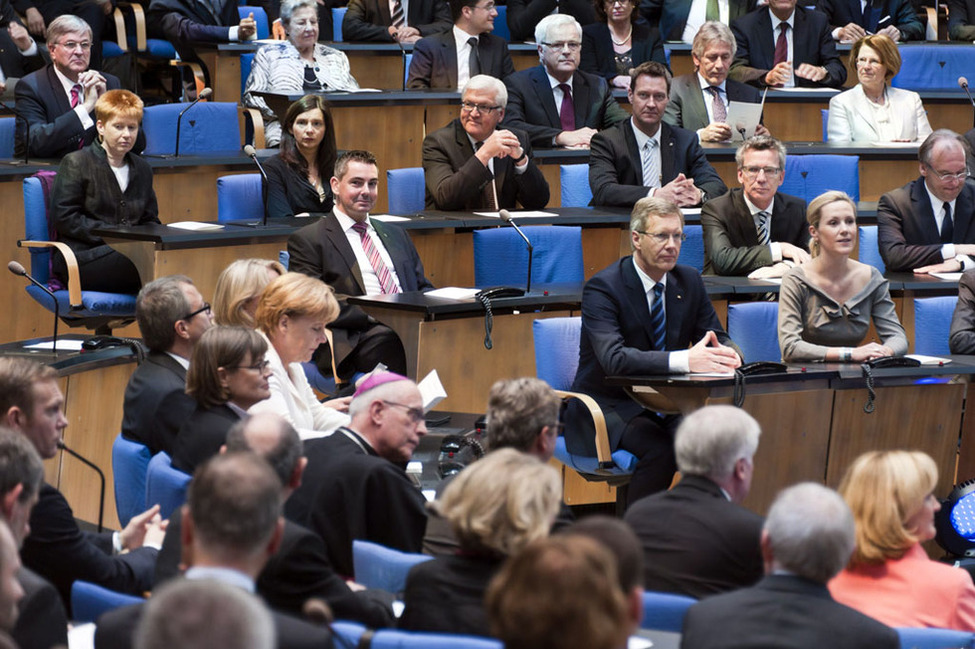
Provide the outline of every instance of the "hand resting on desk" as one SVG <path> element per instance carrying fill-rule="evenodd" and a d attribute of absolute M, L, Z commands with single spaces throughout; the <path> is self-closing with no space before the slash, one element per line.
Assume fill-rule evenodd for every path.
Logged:
<path fill-rule="evenodd" d="M 741 365 L 741 359 L 732 347 L 722 345 L 714 332 L 709 330 L 702 339 L 690 349 L 689 358 L 689 366 L 691 373 L 720 372 L 732 371 Z"/>

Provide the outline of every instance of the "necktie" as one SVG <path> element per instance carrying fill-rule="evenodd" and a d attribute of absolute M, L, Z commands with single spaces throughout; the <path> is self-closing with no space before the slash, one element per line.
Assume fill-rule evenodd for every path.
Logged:
<path fill-rule="evenodd" d="M 758 237 L 760 245 L 768 245 L 770 242 L 770 227 L 769 229 L 770 214 L 766 211 L 762 211 L 758 213 L 759 218 L 758 231 Z"/>
<path fill-rule="evenodd" d="M 563 131 L 575 131 L 575 120 L 574 107 L 571 94 L 571 88 L 565 83 L 557 85 L 563 94 L 560 111 L 560 117 L 561 127 Z"/>
<path fill-rule="evenodd" d="M 720 21 L 720 12 L 718 2 L 718 0 L 707 0 L 706 7 L 706 12 L 705 21 Z"/>
<path fill-rule="evenodd" d="M 396 284 L 389 269 L 383 260 L 377 248 L 368 233 L 366 222 L 355 222 L 351 228 L 359 234 L 361 243 L 364 251 L 380 283 L 382 294 L 400 293 L 400 289 Z"/>
<path fill-rule="evenodd" d="M 486 183 L 482 191 L 482 197 L 487 210 L 490 211 L 495 211 L 498 209 L 494 199 L 494 181 L 492 177 L 492 181 Z M 474 146 L 475 153 L 483 146 L 483 142 L 476 142 Z"/>
<path fill-rule="evenodd" d="M 641 151 L 641 158 L 643 174 L 643 185 L 649 188 L 656 188 L 660 187 L 660 180 L 659 159 L 656 153 L 657 142 L 653 139 L 649 139 Z"/>
<path fill-rule="evenodd" d="M 720 89 L 716 86 L 710 86 L 709 90 L 712 95 L 712 105 L 713 121 L 723 123 L 727 121 L 727 111 L 725 105 L 720 96 Z"/>
<path fill-rule="evenodd" d="M 471 48 L 471 51 L 469 59 L 469 74 L 471 78 L 481 73 L 478 46 L 479 41 L 478 37 L 472 36 L 467 41 Z"/>
<path fill-rule="evenodd" d="M 652 341 L 654 349 L 658 351 L 664 351 L 666 348 L 666 320 L 663 302 L 663 293 L 664 285 L 658 282 L 653 288 L 653 300 L 650 315 L 650 327 L 652 334 Z"/>
<path fill-rule="evenodd" d="M 405 20 L 401 0 L 394 0 L 394 6 L 393 13 L 391 17 L 392 21 L 392 25 L 398 29 L 404 26 Z"/>
<path fill-rule="evenodd" d="M 789 27 L 788 23 L 782 22 L 784 23 L 780 23 L 780 33 L 776 42 L 774 54 L 773 66 L 788 60 L 788 50 L 787 31 Z"/>
<path fill-rule="evenodd" d="M 950 203 L 944 201 L 944 217 L 941 229 L 941 243 L 945 244 L 953 242 L 953 226 Z"/>
<path fill-rule="evenodd" d="M 80 84 L 75 84 L 71 89 L 70 94 L 71 108 L 75 108 L 81 103 L 83 88 Z"/>

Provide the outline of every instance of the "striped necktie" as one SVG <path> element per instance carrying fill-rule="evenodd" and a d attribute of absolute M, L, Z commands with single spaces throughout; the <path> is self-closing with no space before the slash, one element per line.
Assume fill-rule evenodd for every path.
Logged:
<path fill-rule="evenodd" d="M 766 211 L 762 210 L 758 214 L 759 219 L 758 224 L 758 236 L 759 244 L 764 245 L 768 245 L 770 242 L 770 214 Z"/>
<path fill-rule="evenodd" d="M 394 0 L 394 9 L 391 17 L 392 25 L 398 29 L 402 28 L 405 22 L 403 9 L 401 0 Z"/>
<path fill-rule="evenodd" d="M 650 326 L 652 333 L 652 341 L 654 349 L 658 351 L 665 351 L 666 347 L 666 320 L 663 301 L 663 295 L 664 285 L 659 282 L 654 285 L 652 290 L 653 294 L 653 300 L 650 315 Z"/>
<path fill-rule="evenodd" d="M 399 293 L 400 291 L 389 269 L 386 265 L 381 256 L 378 249 L 370 236 L 368 232 L 368 227 L 365 222 L 355 222 L 351 228 L 359 234 L 363 249 L 372 267 L 376 274 L 380 284 L 382 294 L 388 294 Z"/>
<path fill-rule="evenodd" d="M 659 158 L 656 154 L 657 142 L 651 138 L 647 142 L 641 151 L 641 159 L 643 175 L 643 183 L 645 187 L 652 188 L 660 188 L 660 179 Z"/>

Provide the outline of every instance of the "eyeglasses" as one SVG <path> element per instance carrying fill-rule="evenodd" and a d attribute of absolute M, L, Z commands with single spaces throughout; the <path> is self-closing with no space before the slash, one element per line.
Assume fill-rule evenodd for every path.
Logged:
<path fill-rule="evenodd" d="M 70 51 L 76 49 L 80 47 L 83 51 L 87 51 L 91 49 L 92 43 L 88 41 L 83 42 L 68 41 L 57 44 L 60 47 L 62 47 Z"/>
<path fill-rule="evenodd" d="M 858 57 L 856 60 L 856 64 L 862 66 L 878 66 L 883 65 L 881 61 L 875 58 L 870 58 Z"/>
<path fill-rule="evenodd" d="M 554 50 L 561 51 L 567 48 L 570 51 L 574 52 L 581 49 L 581 42 L 569 41 L 561 42 L 552 43 L 542 42 L 541 44 Z"/>
<path fill-rule="evenodd" d="M 752 166 L 739 167 L 744 175 L 751 178 L 754 178 L 758 176 L 760 172 L 764 172 L 766 176 L 771 176 L 776 175 L 782 170 L 778 167 L 767 166 L 767 167 Z"/>
<path fill-rule="evenodd" d="M 414 424 L 422 422 L 425 418 L 424 409 L 411 407 L 403 404 L 382 400 L 386 405 L 403 408 L 411 420 Z"/>
<path fill-rule="evenodd" d="M 481 9 L 490 12 L 496 9 L 496 6 L 494 2 L 489 2 L 488 4 L 481 6 L 474 6 L 475 9 Z"/>
<path fill-rule="evenodd" d="M 209 314 L 211 311 L 211 305 L 208 303 L 204 303 L 202 307 L 198 310 L 194 311 L 183 317 L 179 320 L 189 320 L 198 315 L 205 312 Z"/>
<path fill-rule="evenodd" d="M 963 171 L 955 173 L 947 172 L 941 172 L 926 164 L 926 165 L 940 180 L 945 182 L 953 180 L 956 181 L 963 181 L 968 177 L 969 173 L 967 168 Z"/>
<path fill-rule="evenodd" d="M 263 373 L 270 365 L 270 361 L 264 360 L 260 362 L 253 365 L 248 365 L 236 366 L 229 369 L 246 369 L 256 371 Z"/>
<path fill-rule="evenodd" d="M 671 241 L 678 244 L 686 240 L 686 234 L 682 232 L 678 233 L 653 233 L 637 230 L 635 232 L 649 237 L 659 244 L 664 245 Z"/>
<path fill-rule="evenodd" d="M 473 102 L 462 101 L 461 106 L 463 111 L 468 112 L 472 112 L 476 111 L 483 114 L 489 114 L 493 111 L 502 109 L 502 106 L 495 106 L 471 103 Z"/>

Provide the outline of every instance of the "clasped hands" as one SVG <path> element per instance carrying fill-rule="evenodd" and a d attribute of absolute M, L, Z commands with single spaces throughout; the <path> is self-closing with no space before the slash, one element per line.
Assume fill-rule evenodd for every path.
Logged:
<path fill-rule="evenodd" d="M 735 350 L 720 343 L 714 331 L 708 331 L 702 339 L 689 349 L 689 368 L 692 373 L 706 373 L 715 372 L 728 373 L 741 366 L 741 359 Z"/>
<path fill-rule="evenodd" d="M 790 78 L 793 72 L 791 61 L 786 61 L 778 64 L 766 73 L 765 78 L 765 83 L 770 86 L 780 86 L 785 84 Z M 821 66 L 817 66 L 807 63 L 801 63 L 794 71 L 796 76 L 810 81 L 817 82 L 821 81 L 827 77 L 827 70 Z"/>
<path fill-rule="evenodd" d="M 490 158 L 499 158 L 510 157 L 514 160 L 518 160 L 525 154 L 517 137 L 509 130 L 502 129 L 494 131 L 483 143 L 479 150 L 474 154 L 486 167 Z"/>

